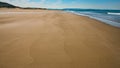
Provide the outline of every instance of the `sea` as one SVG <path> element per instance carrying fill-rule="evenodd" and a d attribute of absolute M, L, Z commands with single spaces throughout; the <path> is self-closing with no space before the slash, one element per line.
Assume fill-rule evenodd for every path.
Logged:
<path fill-rule="evenodd" d="M 62 9 L 63 11 L 68 12 L 79 15 L 85 16 L 98 20 L 102 22 L 113 26 L 116 27 L 120 28 L 120 10 L 112 10 L 98 9 Z"/>

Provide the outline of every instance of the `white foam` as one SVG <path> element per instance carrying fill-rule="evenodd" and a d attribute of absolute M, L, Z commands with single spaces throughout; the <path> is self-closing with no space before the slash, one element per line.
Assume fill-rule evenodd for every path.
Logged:
<path fill-rule="evenodd" d="M 114 13 L 108 12 L 108 14 L 116 15 L 120 15 L 120 13 Z"/>
<path fill-rule="evenodd" d="M 79 13 L 72 11 L 73 12 L 69 11 L 68 12 L 79 15 L 86 16 L 100 21 L 113 26 L 116 27 L 120 28 L 120 23 L 108 20 L 103 18 L 95 17 L 85 14 Z"/>

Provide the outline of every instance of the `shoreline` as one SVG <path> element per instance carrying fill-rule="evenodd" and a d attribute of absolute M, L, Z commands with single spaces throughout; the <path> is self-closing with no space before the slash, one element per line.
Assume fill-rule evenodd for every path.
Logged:
<path fill-rule="evenodd" d="M 4 11 L 0 11 L 1 14 L 3 14 L 1 12 L 3 12 L 4 14 L 13 13 L 14 14 L 14 13 L 18 13 L 19 14 L 19 13 L 22 14 L 23 12 L 24 14 L 29 14 L 29 13 L 38 14 L 41 13 L 41 11 L 57 11 L 57 12 L 63 12 L 63 13 L 71 13 L 76 15 L 79 15 L 79 16 L 85 16 L 85 17 L 88 17 L 95 20 L 100 21 L 101 23 L 105 23 L 106 24 L 114 27 L 120 28 L 120 23 L 117 22 L 114 22 L 109 20 L 103 19 L 101 18 L 94 17 L 89 15 L 81 14 L 80 13 L 71 12 L 71 11 L 61 11 L 61 10 L 48 10 L 46 9 L 44 10 L 44 9 L 20 9 L 20 8 L 13 8 L 13 9 L 9 8 L 9 10 L 7 8 L 0 8 L 0 10 L 2 9 L 2 10 L 4 10 Z M 5 11 L 6 13 L 4 13 Z M 16 12 L 16 11 L 18 11 Z M 31 12 L 31 11 L 33 11 Z M 14 11 L 15 11 L 15 12 Z"/>
<path fill-rule="evenodd" d="M 12 9 L 6 10 L 0 9 L 2 11 L 23 12 L 27 11 L 28 12 L 41 12 L 38 14 L 30 13 L 24 14 L 26 13 L 20 14 L 0 14 L 0 67 L 3 68 L 120 68 L 120 45 L 120 29 L 106 24 L 101 22 L 97 20 L 92 19 L 88 17 L 83 16 L 79 16 L 75 14 L 58 11 L 40 10 L 34 10 Z"/>
<path fill-rule="evenodd" d="M 120 28 L 120 23 L 111 21 L 109 20 L 104 19 L 95 17 L 93 16 L 88 15 L 84 14 L 77 13 L 69 11 L 68 12 L 68 13 L 72 13 L 78 15 L 89 17 L 89 18 L 97 20 L 108 25 L 110 25 L 114 27 Z M 111 12 L 111 14 L 112 14 L 112 13 Z M 113 14 L 114 14 L 114 13 L 113 12 Z"/>

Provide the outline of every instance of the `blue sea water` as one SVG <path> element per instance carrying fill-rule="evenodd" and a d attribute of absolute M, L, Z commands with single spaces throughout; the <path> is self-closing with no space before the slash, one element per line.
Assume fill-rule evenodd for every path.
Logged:
<path fill-rule="evenodd" d="M 88 16 L 88 17 L 96 19 L 105 23 L 113 26 L 118 27 L 120 28 L 120 10 L 107 10 L 93 9 L 61 9 L 64 11 L 73 13 L 79 15 Z"/>

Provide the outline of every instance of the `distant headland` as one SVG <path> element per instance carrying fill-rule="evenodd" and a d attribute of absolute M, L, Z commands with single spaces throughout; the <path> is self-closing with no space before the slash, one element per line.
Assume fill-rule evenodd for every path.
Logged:
<path fill-rule="evenodd" d="M 47 8 L 38 8 L 26 7 L 25 8 L 23 7 L 15 6 L 11 4 L 4 2 L 0 2 L 0 8 L 14 8 L 27 9 L 41 9 L 45 10 Z"/>

